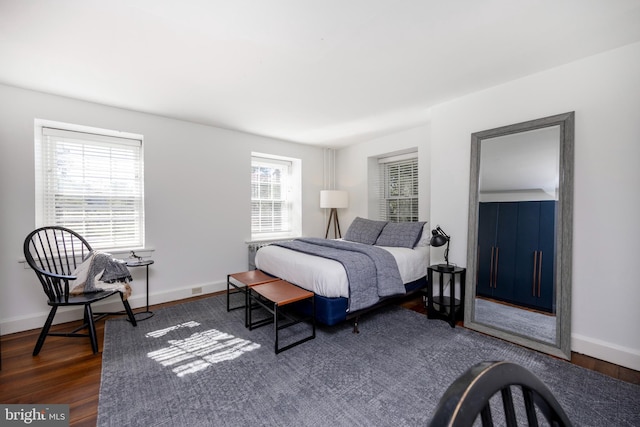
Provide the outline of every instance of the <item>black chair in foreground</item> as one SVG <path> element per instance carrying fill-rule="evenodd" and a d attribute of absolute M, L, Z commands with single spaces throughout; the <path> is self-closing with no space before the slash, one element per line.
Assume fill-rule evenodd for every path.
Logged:
<path fill-rule="evenodd" d="M 76 269 L 91 253 L 92 249 L 88 242 L 77 233 L 64 227 L 52 226 L 36 229 L 27 236 L 24 242 L 24 254 L 27 262 L 36 274 L 48 299 L 48 304 L 51 310 L 40 334 L 33 352 L 34 356 L 38 355 L 47 336 L 84 337 L 90 337 L 93 353 L 98 353 L 98 348 L 95 321 L 113 313 L 93 313 L 91 304 L 105 299 L 113 295 L 119 294 L 129 320 L 133 326 L 137 325 L 136 320 L 130 306 L 123 293 L 116 289 L 103 290 L 77 295 L 70 295 L 70 286 L 76 278 L 73 274 Z M 84 324 L 70 332 L 63 333 L 49 332 L 51 326 L 58 308 L 65 306 L 84 306 Z M 84 328 L 88 328 L 88 333 L 77 333 Z"/>
<path fill-rule="evenodd" d="M 549 425 L 571 427 L 571 423 L 564 411 L 549 389 L 533 374 L 519 365 L 509 362 L 482 362 L 472 367 L 451 384 L 439 402 L 429 427 L 465 427 L 474 425 L 474 421 L 480 416 L 483 427 L 494 426 L 494 418 L 491 407 L 494 403 L 494 411 L 498 420 L 496 425 L 516 426 L 521 425 L 538 426 L 538 414 L 542 414 Z M 522 393 L 517 394 L 515 401 L 522 404 L 519 408 L 514 403 L 512 388 L 521 388 Z M 517 422 L 518 415 L 524 418 L 526 413 L 527 424 Z"/>

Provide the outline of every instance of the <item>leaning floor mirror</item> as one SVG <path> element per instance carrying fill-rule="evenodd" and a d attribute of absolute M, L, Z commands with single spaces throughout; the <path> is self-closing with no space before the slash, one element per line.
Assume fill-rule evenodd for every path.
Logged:
<path fill-rule="evenodd" d="M 567 359 L 571 358 L 570 342 L 572 245 L 574 112 L 561 114 L 474 133 L 471 137 L 471 151 L 468 250 L 464 323 L 466 327 L 543 352 Z"/>

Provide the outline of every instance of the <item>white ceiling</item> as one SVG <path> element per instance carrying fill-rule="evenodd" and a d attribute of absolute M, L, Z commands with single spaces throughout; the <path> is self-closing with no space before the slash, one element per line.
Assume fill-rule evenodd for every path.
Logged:
<path fill-rule="evenodd" d="M 640 40 L 640 0 L 141 0 L 0 0 L 0 83 L 12 85 L 128 109 L 292 141 L 336 147 L 426 123 L 431 106 L 462 95 Z"/>

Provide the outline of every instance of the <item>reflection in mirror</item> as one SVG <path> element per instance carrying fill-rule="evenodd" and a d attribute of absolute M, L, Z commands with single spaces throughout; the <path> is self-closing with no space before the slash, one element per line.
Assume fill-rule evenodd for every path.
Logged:
<path fill-rule="evenodd" d="M 555 225 L 555 209 L 557 200 L 559 179 L 559 125 L 550 127 L 484 139 L 480 156 L 479 189 L 478 278 L 476 282 L 476 321 L 546 342 L 555 343 L 555 309 L 553 264 Z"/>
<path fill-rule="evenodd" d="M 472 162 L 471 166 L 467 296 L 465 303 L 465 326 L 565 358 L 570 358 L 570 271 L 572 199 L 573 112 L 472 134 Z"/>

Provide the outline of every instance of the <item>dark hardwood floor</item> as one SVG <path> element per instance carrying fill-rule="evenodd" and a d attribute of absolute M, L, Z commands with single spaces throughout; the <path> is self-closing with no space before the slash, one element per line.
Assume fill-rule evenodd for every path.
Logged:
<path fill-rule="evenodd" d="M 40 330 L 33 330 L 1 336 L 1 341 L 0 402 L 7 404 L 70 404 L 70 426 L 95 426 L 97 419 L 97 411 L 102 359 L 101 353 L 94 355 L 91 350 L 88 339 L 75 339 L 59 337 L 48 337 L 40 354 L 35 357 L 31 355 Z M 636 384 L 640 384 L 640 372 L 632 370 L 574 353 L 572 360 L 575 364 Z M 425 314 L 421 296 L 400 303 L 405 307 Z M 99 346 L 101 352 L 104 330 L 104 320 L 97 323 Z M 211 296 L 204 296 L 153 306 L 152 310 L 200 298 Z M 56 330 L 68 329 L 71 324 L 54 326 Z"/>

